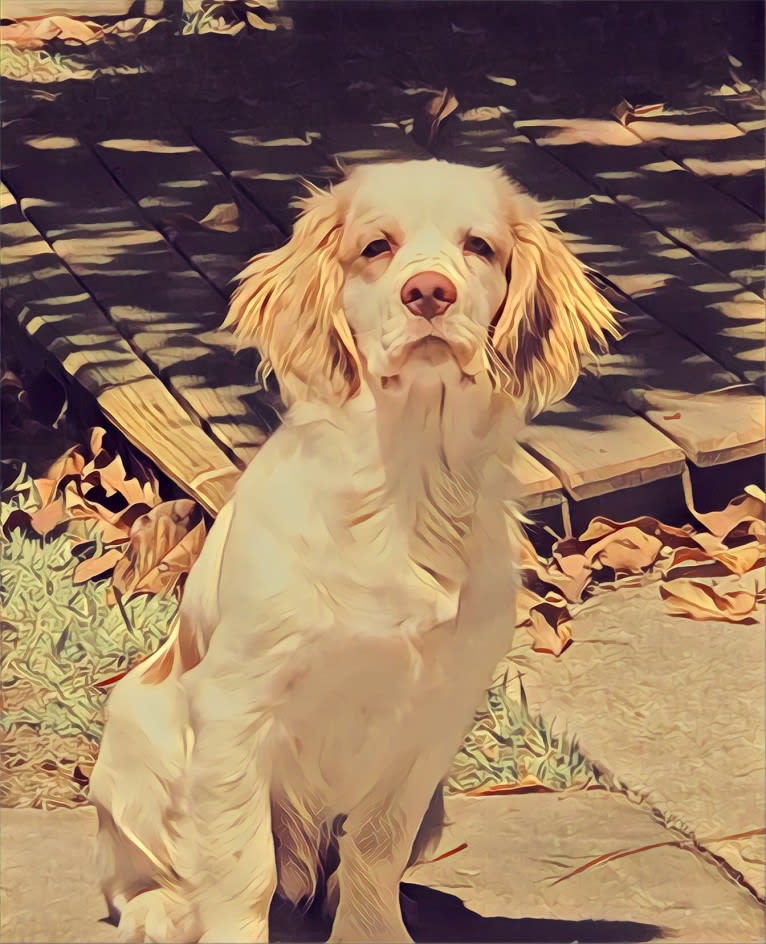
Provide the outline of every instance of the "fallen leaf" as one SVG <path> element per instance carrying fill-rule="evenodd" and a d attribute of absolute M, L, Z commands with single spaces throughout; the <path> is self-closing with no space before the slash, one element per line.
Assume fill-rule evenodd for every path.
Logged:
<path fill-rule="evenodd" d="M 53 529 L 67 520 L 67 510 L 63 499 L 58 498 L 41 508 L 30 516 L 30 523 L 33 528 L 39 535 L 44 536 L 51 532 Z"/>
<path fill-rule="evenodd" d="M 652 566 L 657 559 L 663 544 L 657 536 L 650 534 L 633 525 L 616 530 L 590 545 L 584 555 L 595 569 L 610 567 L 617 575 L 638 573 Z"/>
<path fill-rule="evenodd" d="M 478 796 L 507 795 L 523 793 L 549 793 L 556 792 L 553 788 L 544 784 L 537 778 L 530 774 L 527 774 L 516 783 L 502 784 L 496 784 L 471 790 L 465 792 L 465 796 Z"/>
<path fill-rule="evenodd" d="M 143 592 L 169 594 L 191 567 L 201 551 L 206 532 L 201 510 L 190 498 L 161 503 L 136 520 L 131 529 L 129 543 L 124 556 L 115 566 L 113 580 L 114 589 L 124 596 Z"/>
<path fill-rule="evenodd" d="M 546 570 L 546 580 L 554 584 L 569 602 L 580 602 L 584 590 L 591 581 L 593 568 L 587 556 L 581 552 L 579 543 L 574 539 L 563 539 L 555 544 L 552 551 L 553 557 L 553 562 Z"/>
<path fill-rule="evenodd" d="M 764 493 L 758 486 L 750 485 L 745 487 L 745 493 L 735 498 L 721 511 L 700 513 L 689 503 L 690 511 L 705 527 L 711 534 L 724 539 L 739 525 L 753 521 L 763 522 L 764 518 L 765 498 Z"/>
<path fill-rule="evenodd" d="M 758 540 L 732 548 L 725 547 L 711 551 L 701 548 L 678 548 L 668 560 L 663 570 L 666 579 L 674 579 L 685 576 L 715 576 L 731 574 L 742 575 L 758 568 L 762 568 L 766 562 L 763 543 Z"/>
<path fill-rule="evenodd" d="M 556 593 L 548 593 L 543 599 L 527 590 L 527 594 L 537 598 L 531 602 L 527 619 L 521 625 L 525 626 L 533 638 L 533 651 L 548 653 L 559 656 L 572 642 L 571 617 L 565 600 Z"/>
<path fill-rule="evenodd" d="M 101 25 L 90 20 L 61 15 L 25 18 L 0 27 L 0 42 L 9 44 L 21 49 L 36 49 L 42 47 L 45 43 L 55 39 L 68 43 L 90 44 L 101 40 L 108 34 L 128 39 L 133 39 L 153 28 L 162 20 L 156 18 L 140 17 L 127 18 L 113 24 Z"/>
<path fill-rule="evenodd" d="M 459 103 L 454 94 L 450 92 L 448 88 L 444 88 L 442 92 L 432 98 L 426 103 L 425 108 L 430 121 L 427 131 L 428 143 L 432 144 L 441 125 L 457 108 Z"/>
<path fill-rule="evenodd" d="M 121 548 L 109 548 L 100 556 L 82 561 L 75 569 L 72 581 L 76 584 L 82 583 L 88 580 L 106 573 L 110 570 L 121 560 L 124 555 L 124 550 Z"/>
<path fill-rule="evenodd" d="M 663 544 L 671 547 L 680 546 L 692 546 L 696 543 L 693 531 L 689 526 L 679 528 L 665 524 L 650 516 L 641 516 L 625 522 L 617 522 L 601 516 L 596 516 L 592 520 L 585 531 L 580 535 L 579 540 L 581 544 L 587 544 L 600 539 L 620 529 L 628 527 L 635 527 L 647 534 L 657 536 Z"/>
<path fill-rule="evenodd" d="M 200 226 L 213 230 L 230 233 L 235 232 L 239 229 L 239 210 L 235 203 L 230 202 L 215 205 L 205 217 L 200 222 Z"/>
<path fill-rule="evenodd" d="M 753 615 L 759 603 L 763 603 L 763 591 L 754 592 L 747 590 L 728 591 L 720 594 L 711 587 L 693 580 L 678 579 L 670 585 L 660 586 L 660 593 L 668 608 L 672 614 L 697 620 L 712 620 L 736 623 L 755 623 L 759 620 Z"/>

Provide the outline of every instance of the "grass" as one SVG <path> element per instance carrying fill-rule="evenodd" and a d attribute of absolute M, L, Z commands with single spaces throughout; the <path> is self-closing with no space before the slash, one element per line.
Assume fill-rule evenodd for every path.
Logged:
<path fill-rule="evenodd" d="M 72 539 L 65 531 L 41 538 L 16 529 L 2 538 L 0 599 L 3 607 L 1 672 L 2 676 L 3 783 L 1 797 L 4 805 L 51 807 L 82 802 L 87 770 L 94 760 L 103 722 L 103 705 L 108 691 L 96 686 L 159 646 L 167 632 L 176 608 L 175 600 L 144 595 L 135 597 L 120 607 L 108 605 L 106 581 L 74 584 L 73 577 L 78 558 L 72 554 Z M 23 473 L 3 495 L 3 522 L 14 509 L 26 507 L 32 499 L 33 482 Z M 79 766 L 80 778 L 72 777 Z"/>
<path fill-rule="evenodd" d="M 486 703 L 477 713 L 473 725 L 454 761 L 446 786 L 447 793 L 484 792 L 510 792 L 527 790 L 556 791 L 602 786 L 599 773 L 580 750 L 575 740 L 554 732 L 552 724 L 541 716 L 530 713 L 521 681 L 519 698 L 512 698 L 505 679 L 488 691 Z"/>

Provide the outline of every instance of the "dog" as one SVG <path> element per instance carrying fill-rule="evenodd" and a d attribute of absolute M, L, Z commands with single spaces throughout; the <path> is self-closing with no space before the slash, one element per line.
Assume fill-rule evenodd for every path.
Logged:
<path fill-rule="evenodd" d="M 519 426 L 571 390 L 586 352 L 617 332 L 613 312 L 558 234 L 543 224 L 539 204 L 496 168 L 477 168 L 428 159 L 357 167 L 327 191 L 310 186 L 291 239 L 281 248 L 255 257 L 243 271 L 226 319 L 241 343 L 258 348 L 262 378 L 275 374 L 286 411 L 281 425 L 250 464 L 216 521 L 187 581 L 177 624 L 164 646 L 115 685 L 89 795 L 98 812 L 97 860 L 103 894 L 124 941 L 268 942 L 268 909 L 275 893 L 304 909 L 320 895 L 332 918 L 332 942 L 410 941 L 398 903 L 401 875 L 438 835 L 441 784 L 514 632 L 515 557 L 520 538 L 512 463 Z"/>

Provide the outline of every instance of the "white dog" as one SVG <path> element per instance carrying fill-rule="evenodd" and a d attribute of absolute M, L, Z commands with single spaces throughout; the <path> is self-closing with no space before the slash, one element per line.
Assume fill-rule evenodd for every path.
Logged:
<path fill-rule="evenodd" d="M 227 317 L 242 341 L 256 346 L 277 378 L 287 410 L 284 421 L 253 461 L 218 518 L 187 583 L 178 626 L 163 648 L 117 684 L 109 702 L 107 724 L 90 791 L 99 814 L 98 858 L 103 891 L 125 941 L 267 942 L 269 906 L 275 891 L 300 906 L 322 892 L 334 917 L 332 941 L 410 941 L 399 907 L 399 883 L 406 866 L 424 847 L 437 817 L 440 786 L 514 628 L 514 488 L 508 465 L 519 423 L 566 393 L 575 382 L 581 355 L 615 329 L 611 311 L 559 238 L 541 224 L 537 204 L 498 171 L 428 160 L 360 167 L 330 191 L 311 191 L 289 244 L 249 262 Z"/>

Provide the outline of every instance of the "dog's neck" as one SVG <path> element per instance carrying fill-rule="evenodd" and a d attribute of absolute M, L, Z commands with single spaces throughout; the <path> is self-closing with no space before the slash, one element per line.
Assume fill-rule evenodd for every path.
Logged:
<path fill-rule="evenodd" d="M 443 585 L 461 585 L 466 570 L 468 540 L 474 528 L 480 498 L 509 499 L 507 483 L 498 484 L 497 468 L 503 465 L 505 448 L 515 440 L 508 402 L 493 390 L 488 378 L 477 378 L 475 383 L 456 385 L 443 383 L 438 376 L 405 378 L 398 388 L 367 381 L 359 393 L 340 408 L 302 404 L 291 410 L 293 424 L 323 418 L 337 429 L 336 446 L 340 450 L 342 483 L 338 487 L 350 496 L 348 528 L 367 527 L 372 531 L 386 521 L 405 537 L 409 559 Z"/>

